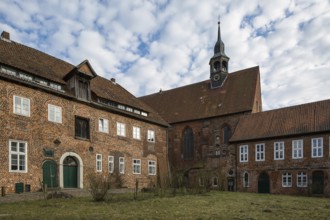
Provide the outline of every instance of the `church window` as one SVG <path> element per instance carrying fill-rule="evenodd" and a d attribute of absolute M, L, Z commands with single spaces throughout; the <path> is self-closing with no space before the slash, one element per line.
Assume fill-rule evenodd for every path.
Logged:
<path fill-rule="evenodd" d="M 229 140 L 231 136 L 231 130 L 229 126 L 227 124 L 223 129 L 224 144 L 228 144 Z"/>
<path fill-rule="evenodd" d="M 192 129 L 188 127 L 184 130 L 183 139 L 183 159 L 188 160 L 194 159 L 193 158 L 194 154 L 194 146 L 193 137 L 193 133 Z"/>

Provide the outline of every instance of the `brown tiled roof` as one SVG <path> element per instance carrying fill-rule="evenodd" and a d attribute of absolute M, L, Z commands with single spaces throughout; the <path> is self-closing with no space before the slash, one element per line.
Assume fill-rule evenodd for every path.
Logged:
<path fill-rule="evenodd" d="M 88 61 L 85 61 L 78 65 L 77 67 L 64 61 L 32 48 L 12 41 L 8 41 L 0 39 L 0 63 L 43 78 L 63 84 L 67 84 L 63 79 L 66 75 L 76 68 L 84 68 L 86 74 L 95 77 L 94 71 L 91 67 L 87 70 L 84 64 L 90 65 Z M 115 110 L 125 114 L 140 118 L 144 120 L 167 126 L 167 122 L 148 106 L 142 102 L 118 84 L 115 84 L 108 80 L 99 76 L 97 76 L 91 80 L 91 89 L 94 94 L 105 99 L 139 109 L 149 113 L 148 117 L 143 116 L 139 116 L 136 114 L 127 112 L 117 109 Z M 71 95 L 68 90 L 66 90 L 66 95 Z"/>
<path fill-rule="evenodd" d="M 210 89 L 210 81 L 208 80 L 198 83 L 170 90 L 164 91 L 139 98 L 158 112 L 161 116 L 170 123 L 206 118 L 243 112 L 252 111 L 257 86 L 259 86 L 259 67 L 254 67 L 252 68 L 246 69 L 229 74 L 222 87 L 214 89 Z"/>
<path fill-rule="evenodd" d="M 244 141 L 287 136 L 302 135 L 308 133 L 315 133 L 319 132 L 330 131 L 330 115 L 329 111 L 330 107 L 330 100 L 316 102 L 274 110 L 243 116 L 241 117 L 234 133 L 230 140 L 231 142 L 240 141 Z"/>

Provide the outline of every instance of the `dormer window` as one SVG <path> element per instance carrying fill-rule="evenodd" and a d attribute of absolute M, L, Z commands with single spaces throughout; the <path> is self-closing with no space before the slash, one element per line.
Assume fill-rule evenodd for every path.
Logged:
<path fill-rule="evenodd" d="M 89 100 L 88 83 L 87 81 L 82 79 L 78 79 L 78 84 L 77 95 L 76 93 L 77 97 L 78 98 L 86 100 Z"/>

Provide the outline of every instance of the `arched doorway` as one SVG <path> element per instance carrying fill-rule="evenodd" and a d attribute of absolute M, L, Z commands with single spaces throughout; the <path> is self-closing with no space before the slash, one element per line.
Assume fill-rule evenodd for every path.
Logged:
<path fill-rule="evenodd" d="M 314 173 L 313 171 L 312 182 L 312 193 L 315 194 L 323 194 L 324 192 L 324 173 L 321 171 L 315 171 Z"/>
<path fill-rule="evenodd" d="M 75 158 L 71 156 L 68 156 L 64 159 L 63 164 L 63 184 L 64 188 L 77 188 L 78 186 L 78 164 Z"/>
<path fill-rule="evenodd" d="M 258 193 L 270 193 L 270 184 L 269 175 L 266 173 L 264 172 L 260 174 L 258 180 Z"/>
<path fill-rule="evenodd" d="M 55 162 L 51 160 L 48 160 L 44 162 L 42 167 L 43 169 L 43 184 L 47 184 L 47 187 L 51 188 L 56 187 L 57 187 L 57 166 Z"/>

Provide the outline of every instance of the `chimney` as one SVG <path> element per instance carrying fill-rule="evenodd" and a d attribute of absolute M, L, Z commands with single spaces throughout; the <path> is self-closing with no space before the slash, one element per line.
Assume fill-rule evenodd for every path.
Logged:
<path fill-rule="evenodd" d="M 10 33 L 5 31 L 4 30 L 1 34 L 1 37 L 2 39 L 10 41 Z"/>
<path fill-rule="evenodd" d="M 112 78 L 110 79 L 113 84 L 116 84 L 116 82 L 115 78 Z"/>

